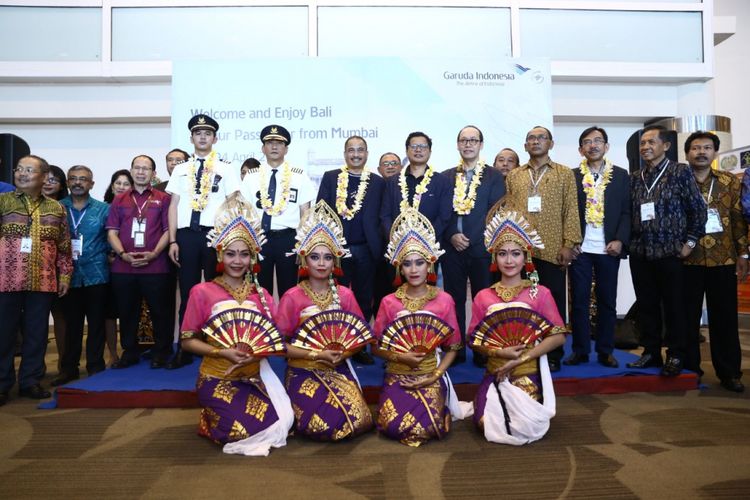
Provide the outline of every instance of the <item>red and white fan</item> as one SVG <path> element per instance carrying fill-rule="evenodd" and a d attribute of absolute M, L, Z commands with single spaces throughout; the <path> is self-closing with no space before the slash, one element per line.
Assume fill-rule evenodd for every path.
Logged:
<path fill-rule="evenodd" d="M 387 326 L 380 341 L 380 349 L 401 353 L 415 352 L 420 353 L 428 353 L 434 350 L 448 337 L 453 333 L 453 328 L 447 323 L 435 315 L 427 313 L 415 313 L 402 316 L 391 323 Z"/>
<path fill-rule="evenodd" d="M 283 337 L 271 319 L 259 312 L 243 308 L 232 308 L 220 312 L 210 318 L 202 332 L 225 348 L 234 348 L 240 351 L 249 353 L 257 357 L 285 354 L 286 348 Z"/>
<path fill-rule="evenodd" d="M 531 309 L 522 307 L 509 307 L 494 312 L 483 319 L 469 337 L 469 345 L 486 347 L 492 350 L 521 345 L 532 346 L 539 340 L 544 338 L 554 326 L 545 318 Z"/>
<path fill-rule="evenodd" d="M 328 350 L 343 352 L 350 352 L 375 341 L 370 325 L 358 316 L 343 310 L 326 310 L 310 317 L 301 324 L 289 341 L 290 345 L 317 352 Z"/>

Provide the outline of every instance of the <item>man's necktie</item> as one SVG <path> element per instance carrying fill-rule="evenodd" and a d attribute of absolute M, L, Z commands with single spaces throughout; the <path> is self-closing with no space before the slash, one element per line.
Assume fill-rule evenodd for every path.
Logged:
<path fill-rule="evenodd" d="M 269 183 L 268 190 L 268 196 L 272 204 L 275 202 L 276 184 L 276 177 L 277 169 L 272 169 L 272 175 Z M 262 216 L 262 228 L 267 235 L 271 228 L 271 215 L 267 214 L 265 209 Z"/>
<path fill-rule="evenodd" d="M 201 182 L 201 178 L 203 173 L 204 167 L 204 159 L 200 158 L 196 160 L 199 162 L 199 166 L 197 170 L 195 182 L 195 194 L 200 194 Z M 194 231 L 200 231 L 200 220 L 201 212 L 196 210 L 192 210 L 190 224 L 190 229 Z"/>

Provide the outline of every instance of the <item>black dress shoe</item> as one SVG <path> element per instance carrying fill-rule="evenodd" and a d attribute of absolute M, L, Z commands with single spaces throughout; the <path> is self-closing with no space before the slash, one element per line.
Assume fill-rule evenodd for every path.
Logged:
<path fill-rule="evenodd" d="M 7 392 L 0 392 L 0 406 L 2 406 L 6 404 L 8 402 L 9 398 L 9 393 Z"/>
<path fill-rule="evenodd" d="M 192 364 L 193 360 L 192 354 L 185 351 L 181 349 L 179 349 L 173 358 L 168 362 L 167 362 L 165 367 L 167 370 L 171 370 L 180 368 L 184 366 Z"/>
<path fill-rule="evenodd" d="M 167 362 L 163 359 L 159 358 L 153 358 L 150 363 L 150 368 L 153 369 L 159 369 L 164 368 L 167 366 Z"/>
<path fill-rule="evenodd" d="M 121 358 L 110 366 L 113 369 L 123 369 L 138 364 L 138 360 L 129 360 L 122 358 Z"/>
<path fill-rule="evenodd" d="M 487 356 L 477 352 L 474 352 L 473 355 L 472 361 L 475 366 L 481 368 L 486 368 L 488 359 Z"/>
<path fill-rule="evenodd" d="M 682 360 L 678 358 L 669 356 L 660 373 L 661 376 L 670 377 L 678 376 L 682 370 L 683 366 Z"/>
<path fill-rule="evenodd" d="M 363 349 L 352 356 L 352 360 L 358 364 L 367 365 L 374 365 L 375 361 L 371 355 L 365 350 L 367 349 Z"/>
<path fill-rule="evenodd" d="M 744 384 L 743 384 L 739 378 L 733 378 L 721 380 L 721 386 L 728 390 L 733 392 L 740 393 L 744 392 L 745 388 Z"/>
<path fill-rule="evenodd" d="M 51 397 L 51 393 L 43 388 L 40 384 L 36 384 L 25 388 L 19 389 L 19 396 L 22 397 L 40 400 L 41 399 L 46 399 Z"/>
<path fill-rule="evenodd" d="M 612 354 L 598 354 L 597 357 L 598 363 L 605 367 L 612 368 L 618 368 L 619 364 Z"/>
<path fill-rule="evenodd" d="M 659 357 L 649 354 L 643 354 L 639 359 L 626 365 L 629 368 L 640 368 L 657 367 L 661 367 L 663 363 L 660 356 Z"/>
<path fill-rule="evenodd" d="M 548 358 L 548 362 L 550 373 L 559 372 L 561 368 L 560 361 L 556 359 L 554 359 Z"/>
<path fill-rule="evenodd" d="M 569 366 L 575 366 L 584 363 L 588 363 L 589 359 L 588 354 L 582 354 L 572 353 L 570 356 L 563 360 L 563 364 Z"/>
<path fill-rule="evenodd" d="M 51 381 L 51 386 L 56 387 L 63 385 L 80 378 L 79 372 L 72 373 L 68 373 L 62 372 L 56 378 Z"/>

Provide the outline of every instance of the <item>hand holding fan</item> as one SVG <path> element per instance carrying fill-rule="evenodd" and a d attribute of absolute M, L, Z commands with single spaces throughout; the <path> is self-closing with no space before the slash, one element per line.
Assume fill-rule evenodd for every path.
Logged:
<path fill-rule="evenodd" d="M 494 350 L 521 345 L 532 346 L 546 335 L 554 326 L 542 316 L 531 309 L 523 307 L 509 307 L 493 312 L 482 320 L 469 337 L 469 346 L 479 346 Z"/>
<path fill-rule="evenodd" d="M 433 351 L 448 337 L 453 333 L 453 328 L 447 323 L 435 315 L 428 313 L 415 313 L 399 317 L 387 326 L 380 341 L 380 348 L 386 350 L 398 353 L 407 353 L 411 352 L 428 353 Z"/>
<path fill-rule="evenodd" d="M 369 324 L 355 314 L 342 310 L 326 310 L 310 317 L 302 323 L 289 341 L 290 345 L 313 351 L 319 351 L 329 350 L 341 352 L 354 351 L 367 344 L 375 341 Z"/>
<path fill-rule="evenodd" d="M 206 325 L 202 330 L 204 334 L 213 339 L 223 347 L 236 349 L 250 354 L 256 357 L 275 355 L 283 355 L 286 350 L 282 335 L 271 320 L 259 312 L 243 308 L 233 308 L 224 310 L 209 318 Z"/>

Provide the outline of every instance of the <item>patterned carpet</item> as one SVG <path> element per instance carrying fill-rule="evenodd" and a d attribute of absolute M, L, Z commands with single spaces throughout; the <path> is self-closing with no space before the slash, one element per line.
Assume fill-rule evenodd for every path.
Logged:
<path fill-rule="evenodd" d="M 517 448 L 487 443 L 469 422 L 458 422 L 445 440 L 413 449 L 371 434 L 340 444 L 319 444 L 295 438 L 265 459 L 223 455 L 218 447 L 196 435 L 197 409 L 123 410 L 37 410 L 34 401 L 14 399 L 0 410 L 0 498 L 307 498 L 536 498 L 750 498 L 750 392 L 738 396 L 720 388 L 709 363 L 705 363 L 704 390 L 677 393 L 607 395 L 559 397 L 557 413 L 547 437 L 533 445 Z M 750 334 L 742 332 L 746 373 L 750 354 Z"/>

